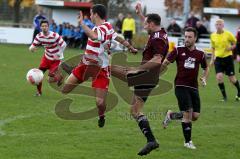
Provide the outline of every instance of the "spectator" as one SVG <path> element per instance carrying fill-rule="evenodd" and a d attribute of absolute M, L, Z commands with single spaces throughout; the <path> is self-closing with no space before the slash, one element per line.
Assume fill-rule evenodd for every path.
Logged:
<path fill-rule="evenodd" d="M 58 34 L 62 36 L 63 29 L 63 25 L 61 23 L 57 28 L 57 30 Z"/>
<path fill-rule="evenodd" d="M 196 17 L 195 16 L 193 11 L 192 13 L 191 11 L 190 16 L 185 25 L 185 27 L 191 27 L 196 28 L 196 24 L 198 20 L 199 21 L 200 20 Z"/>
<path fill-rule="evenodd" d="M 127 16 L 123 21 L 122 29 L 122 33 L 123 33 L 125 39 L 131 44 L 132 42 L 131 43 L 132 39 L 134 33 L 135 35 L 136 29 L 135 24 L 135 20 L 133 19 L 131 14 L 129 12 Z"/>
<path fill-rule="evenodd" d="M 239 64 L 239 70 L 238 70 L 240 74 L 240 26 L 237 31 L 237 33 L 236 37 L 237 41 L 235 50 L 236 54 L 236 59 Z"/>
<path fill-rule="evenodd" d="M 82 40 L 83 31 L 82 31 L 80 26 L 79 26 L 75 28 L 74 33 L 74 42 L 73 47 L 75 48 L 79 48 Z"/>
<path fill-rule="evenodd" d="M 65 23 L 65 27 L 63 29 L 63 36 L 62 34 L 64 41 L 67 43 L 68 47 L 71 41 L 72 33 L 72 29 L 70 23 Z"/>
<path fill-rule="evenodd" d="M 57 25 L 53 19 L 50 21 L 49 29 L 50 31 L 57 32 L 58 30 L 58 29 Z"/>
<path fill-rule="evenodd" d="M 116 21 L 115 28 L 116 32 L 120 34 L 122 33 L 122 26 L 124 18 L 124 15 L 121 13 L 119 13 L 118 16 L 117 23 Z"/>
<path fill-rule="evenodd" d="M 210 30 L 210 24 L 208 23 L 210 23 L 208 19 L 206 19 L 208 18 L 204 16 L 202 20 L 203 27 L 204 25 L 205 27 L 209 33 Z"/>
<path fill-rule="evenodd" d="M 33 42 L 33 41 L 37 34 L 41 32 L 40 23 L 42 20 L 46 20 L 47 19 L 43 14 L 43 12 L 41 8 L 38 8 L 38 14 L 34 17 L 33 22 L 34 26 L 34 30 L 32 42 Z"/>
<path fill-rule="evenodd" d="M 85 15 L 84 18 L 83 23 L 89 27 L 91 30 L 94 26 L 94 25 L 91 21 L 87 15 Z M 85 33 L 84 31 L 82 37 L 82 42 L 81 49 L 85 49 L 87 44 L 88 37 Z"/>
<path fill-rule="evenodd" d="M 210 34 L 209 33 L 206 28 L 202 23 L 202 21 L 197 21 L 196 25 L 196 29 L 198 33 L 198 38 L 210 38 L 206 36 L 206 34 Z"/>
<path fill-rule="evenodd" d="M 171 35 L 174 36 L 181 36 L 181 29 L 179 25 L 177 24 L 175 19 L 172 19 L 171 23 L 170 24 L 167 29 L 168 33 L 169 31 Z"/>

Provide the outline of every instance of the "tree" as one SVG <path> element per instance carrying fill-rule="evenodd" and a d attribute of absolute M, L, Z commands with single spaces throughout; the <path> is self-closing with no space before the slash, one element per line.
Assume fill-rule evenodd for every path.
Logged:
<path fill-rule="evenodd" d="M 102 4 L 106 6 L 107 6 L 108 10 L 108 15 L 109 15 L 108 17 L 112 18 L 117 17 L 118 13 L 122 12 L 123 13 L 131 12 L 131 8 L 128 7 L 132 4 L 130 3 L 132 3 L 136 1 L 137 0 L 93 0 L 91 1 L 95 4 Z"/>
<path fill-rule="evenodd" d="M 20 12 L 21 7 L 30 7 L 34 4 L 34 0 L 9 0 L 9 4 L 12 8 L 13 6 L 14 15 L 13 17 L 14 27 L 18 27 L 20 26 L 16 23 L 19 23 L 21 19 Z"/>
<path fill-rule="evenodd" d="M 14 4 L 13 8 L 14 6 L 14 19 L 13 17 L 14 23 L 19 23 L 20 21 L 20 7 L 22 0 L 15 0 Z M 14 24 L 14 27 L 19 27 L 19 25 L 18 24 Z"/>
<path fill-rule="evenodd" d="M 211 7 L 223 7 L 227 6 L 227 4 L 226 0 L 220 0 L 222 1 L 216 0 L 212 0 L 211 5 Z"/>
<path fill-rule="evenodd" d="M 109 0 L 93 0 L 91 1 L 95 4 L 103 4 L 104 6 L 108 6 Z"/>

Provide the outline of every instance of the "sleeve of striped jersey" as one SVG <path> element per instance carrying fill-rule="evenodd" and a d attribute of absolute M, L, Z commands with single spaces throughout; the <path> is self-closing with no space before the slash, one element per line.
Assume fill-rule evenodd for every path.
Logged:
<path fill-rule="evenodd" d="M 112 39 L 116 39 L 118 37 L 118 33 L 116 33 L 115 30 L 112 34 Z"/>
<path fill-rule="evenodd" d="M 39 35 L 38 33 L 34 39 L 33 43 L 32 44 L 33 47 L 35 47 L 41 44 L 41 41 L 39 39 Z"/>
<path fill-rule="evenodd" d="M 97 27 L 95 30 L 95 31 L 97 34 L 97 40 L 100 41 L 105 41 L 105 36 L 106 32 L 103 30 L 99 28 L 101 27 Z"/>
<path fill-rule="evenodd" d="M 65 42 L 62 37 L 63 36 L 61 36 L 58 34 L 56 34 L 56 40 L 57 44 L 61 47 L 65 47 L 63 46 L 67 44 Z"/>

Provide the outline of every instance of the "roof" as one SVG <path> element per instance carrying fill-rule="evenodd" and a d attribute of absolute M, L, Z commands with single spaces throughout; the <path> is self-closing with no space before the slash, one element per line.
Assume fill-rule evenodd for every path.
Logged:
<path fill-rule="evenodd" d="M 90 2 L 68 2 L 57 0 L 35 0 L 35 4 L 43 6 L 56 7 L 63 7 L 78 8 L 90 8 L 92 7 L 92 3 Z"/>

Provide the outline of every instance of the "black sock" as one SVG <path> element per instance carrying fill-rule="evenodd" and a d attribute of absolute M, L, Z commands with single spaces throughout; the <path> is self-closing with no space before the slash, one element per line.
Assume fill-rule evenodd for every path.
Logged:
<path fill-rule="evenodd" d="M 181 120 L 183 117 L 183 113 L 181 112 L 174 112 L 170 114 L 170 118 L 173 120 Z"/>
<path fill-rule="evenodd" d="M 192 123 L 191 122 L 189 123 L 182 122 L 182 128 L 185 140 L 185 143 L 189 143 L 187 142 L 191 141 L 191 137 Z"/>
<path fill-rule="evenodd" d="M 145 115 L 142 115 L 137 118 L 138 125 L 140 129 L 147 139 L 147 142 L 150 142 L 155 141 L 155 138 L 152 132 L 148 121 Z"/>
<path fill-rule="evenodd" d="M 219 83 L 218 85 L 222 94 L 224 98 L 227 98 L 225 88 L 224 83 Z"/>
<path fill-rule="evenodd" d="M 238 93 L 238 98 L 240 95 L 240 90 L 239 81 L 237 80 L 234 84 L 237 89 Z"/>

